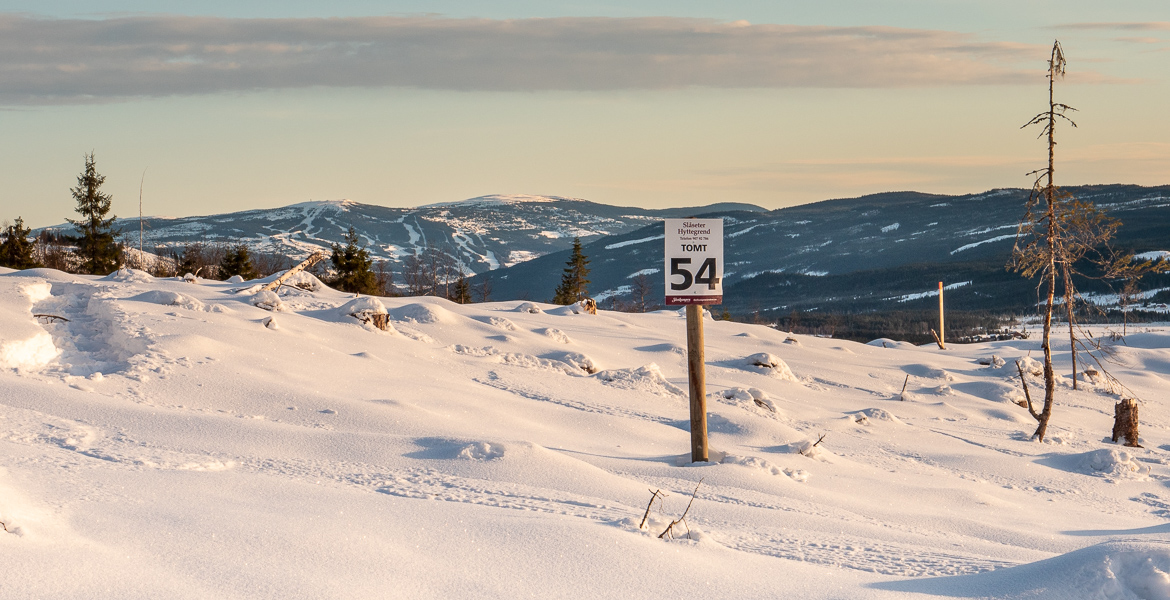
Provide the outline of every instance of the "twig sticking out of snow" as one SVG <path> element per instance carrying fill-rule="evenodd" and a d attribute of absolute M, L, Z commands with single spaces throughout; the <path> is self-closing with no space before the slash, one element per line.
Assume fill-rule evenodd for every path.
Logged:
<path fill-rule="evenodd" d="M 810 456 L 805 452 L 811 452 L 811 450 L 819 445 L 823 441 L 827 434 L 822 434 L 819 439 L 806 450 L 800 450 L 800 454 L 807 456 Z"/>
<path fill-rule="evenodd" d="M 904 383 L 903 387 L 899 395 L 900 402 L 905 400 L 904 395 L 908 382 L 909 374 L 907 374 Z"/>
<path fill-rule="evenodd" d="M 639 526 L 639 529 L 645 529 L 646 523 L 653 503 L 655 499 L 658 499 L 660 503 L 660 509 L 662 509 L 662 499 L 667 495 L 658 490 L 654 490 L 646 508 L 643 518 Z"/>
<path fill-rule="evenodd" d="M 684 512 L 678 519 L 672 521 L 668 526 L 658 537 L 661 539 L 669 535 L 669 539 L 674 539 L 673 527 L 681 523 L 687 527 L 688 533 L 687 532 L 688 539 L 690 535 L 689 525 L 685 521 L 686 516 L 696 496 L 703 479 L 700 479 Z"/>

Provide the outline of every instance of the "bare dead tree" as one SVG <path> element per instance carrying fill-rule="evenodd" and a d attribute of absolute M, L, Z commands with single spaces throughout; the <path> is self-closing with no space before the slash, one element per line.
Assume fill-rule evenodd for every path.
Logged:
<path fill-rule="evenodd" d="M 480 277 L 480 281 L 476 291 L 479 298 L 479 302 L 489 302 L 493 286 L 492 276 L 489 270 Z"/>
<path fill-rule="evenodd" d="M 389 266 L 389 262 L 385 260 L 380 260 L 375 263 L 374 267 L 375 279 L 378 290 L 378 295 L 385 297 L 391 297 L 399 295 L 393 279 L 393 273 Z"/>
<path fill-rule="evenodd" d="M 1048 167 L 1028 173 L 1036 176 L 1017 235 L 1009 268 L 1028 278 L 1039 276 L 1044 293 L 1042 348 L 1044 357 L 1045 398 L 1042 410 L 1036 415 L 1038 426 L 1033 436 L 1043 442 L 1054 405 L 1055 387 L 1055 373 L 1052 365 L 1051 332 L 1059 278 L 1062 285 L 1061 295 L 1069 325 L 1070 350 L 1072 354 L 1074 390 L 1076 386 L 1077 332 L 1075 306 L 1079 299 L 1073 277 L 1081 274 L 1075 264 L 1094 253 L 1094 263 L 1102 265 L 1110 262 L 1100 248 L 1106 247 L 1120 223 L 1107 216 L 1090 202 L 1079 200 L 1055 185 L 1055 129 L 1059 118 L 1073 127 L 1077 125 L 1065 114 L 1076 109 L 1054 100 L 1054 82 L 1065 75 L 1066 60 L 1060 42 L 1055 41 L 1048 64 L 1049 93 L 1048 110 L 1038 114 L 1023 126 L 1039 125 L 1043 128 L 1039 137 L 1047 137 Z"/>
<path fill-rule="evenodd" d="M 648 309 L 648 301 L 652 296 L 654 292 L 654 287 L 651 283 L 649 277 L 644 273 L 640 273 L 631 280 L 631 300 L 636 311 L 640 313 L 645 313 Z"/>

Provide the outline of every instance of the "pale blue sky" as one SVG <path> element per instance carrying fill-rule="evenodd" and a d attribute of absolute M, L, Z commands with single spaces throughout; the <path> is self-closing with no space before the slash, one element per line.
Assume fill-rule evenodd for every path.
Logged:
<path fill-rule="evenodd" d="M 86 152 L 94 150 L 119 216 L 136 215 L 139 181 L 145 169 L 146 214 L 204 214 L 338 198 L 392 206 L 410 206 L 495 193 L 564 195 L 619 205 L 661 206 L 736 201 L 774 207 L 891 190 L 960 193 L 1029 185 L 1024 173 L 1042 165 L 1044 145 L 1018 126 L 1045 107 L 1044 63 L 1053 38 L 1060 37 L 1069 58 L 1069 77 L 1058 85 L 1059 99 L 1078 108 L 1078 130 L 1059 130 L 1058 183 L 1170 183 L 1170 119 L 1162 112 L 1170 86 L 1170 2 L 1146 0 L 1115 2 L 923 1 L 566 3 L 562 2 L 154 2 L 0 2 L 0 221 L 21 215 L 34 226 L 56 224 L 72 214 L 69 192 Z"/>

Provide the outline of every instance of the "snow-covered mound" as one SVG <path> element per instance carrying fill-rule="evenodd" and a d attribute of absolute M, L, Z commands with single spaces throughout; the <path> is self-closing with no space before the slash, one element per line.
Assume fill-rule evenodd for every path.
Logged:
<path fill-rule="evenodd" d="M 304 280 L 260 294 L 258 284 L 156 278 L 129 270 L 99 279 L 44 270 L 0 271 L 0 521 L 1 597 L 104 598 L 644 598 L 1170 598 L 1170 508 L 1166 381 L 1170 374 L 1170 332 L 1149 326 L 1114 348 L 1110 369 L 1141 401 L 1141 449 L 1109 443 L 1114 397 L 1103 387 L 1061 385 L 1047 443 L 1034 443 L 1015 360 L 1023 364 L 1035 400 L 1043 391 L 1034 375 L 1038 339 L 926 348 L 891 342 L 863 344 L 789 334 L 754 325 L 705 319 L 709 455 L 705 463 L 691 460 L 685 322 L 676 310 L 631 314 L 512 302 L 458 305 L 437 298 L 359 298 Z M 1058 374 L 1070 383 L 1068 348 L 1054 338 Z"/>

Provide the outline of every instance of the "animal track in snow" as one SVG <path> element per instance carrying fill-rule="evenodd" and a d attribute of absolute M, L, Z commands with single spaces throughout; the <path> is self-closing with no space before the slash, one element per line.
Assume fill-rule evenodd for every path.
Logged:
<path fill-rule="evenodd" d="M 68 375 L 89 376 L 98 373 L 139 373 L 152 368 L 163 369 L 163 354 L 151 350 L 151 339 L 147 336 L 145 327 L 132 325 L 117 301 L 108 296 L 108 288 L 68 283 L 53 283 L 51 297 L 35 305 L 34 312 L 58 315 L 70 320 L 42 324 L 53 337 L 55 345 L 63 351 L 57 362 Z"/>
<path fill-rule="evenodd" d="M 503 382 L 497 378 L 490 378 L 486 380 L 477 378 L 472 381 L 529 399 L 555 404 L 584 412 L 623 417 L 675 426 L 675 420 L 670 418 L 646 412 L 597 403 L 589 403 L 561 398 L 557 398 L 521 387 L 517 385 Z"/>

